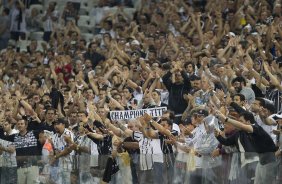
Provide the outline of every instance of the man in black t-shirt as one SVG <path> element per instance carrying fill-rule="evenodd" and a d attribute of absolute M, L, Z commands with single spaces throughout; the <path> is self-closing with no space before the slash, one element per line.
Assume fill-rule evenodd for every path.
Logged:
<path fill-rule="evenodd" d="M 108 134 L 108 131 L 104 125 L 100 122 L 96 120 L 93 123 L 95 130 L 95 131 L 86 128 L 85 130 L 87 130 L 87 135 L 97 146 L 98 151 L 99 155 L 99 159 L 98 161 L 100 173 L 98 175 L 102 174 L 104 172 L 106 164 L 107 161 L 112 152 L 112 135 Z"/>
<path fill-rule="evenodd" d="M 41 155 L 41 151 L 38 140 L 39 134 L 40 131 L 36 131 L 34 130 L 28 131 L 27 128 L 28 124 L 26 120 L 22 119 L 19 119 L 17 123 L 17 127 L 19 131 L 19 133 L 5 136 L 4 133 L 3 129 L 0 129 L 0 138 L 11 142 L 15 145 L 16 151 L 17 156 L 26 156 Z"/>
<path fill-rule="evenodd" d="M 37 114 L 35 117 L 25 116 L 26 120 L 27 118 L 28 125 L 27 129 L 28 131 L 31 130 L 48 130 L 48 131 L 56 133 L 55 129 L 54 128 L 54 124 L 53 124 L 55 120 L 56 116 L 56 109 L 52 108 L 47 108 L 45 114 L 45 121 L 40 122 L 40 120 L 37 116 Z"/>
<path fill-rule="evenodd" d="M 91 60 L 92 65 L 93 69 L 101 62 L 105 60 L 105 56 L 103 55 L 102 55 L 96 51 L 97 47 L 98 47 L 98 43 L 96 42 L 91 42 L 88 47 L 88 51 L 84 54 L 84 58 L 87 59 Z"/>
<path fill-rule="evenodd" d="M 249 112 L 244 112 L 240 114 L 240 121 L 235 120 L 227 117 L 223 115 L 220 111 L 215 112 L 217 116 L 222 122 L 231 124 L 231 125 L 240 130 L 229 138 L 223 138 L 216 130 L 216 136 L 218 140 L 221 144 L 229 146 L 234 144 L 238 148 L 240 152 L 255 152 L 259 154 L 259 162 L 256 169 L 255 178 L 255 184 L 271 183 L 275 179 L 277 167 L 275 155 L 274 154 L 277 149 L 272 139 L 255 121 L 253 114 Z"/>
<path fill-rule="evenodd" d="M 33 130 L 29 131 L 27 130 L 28 124 L 26 120 L 22 119 L 20 119 L 17 123 L 17 127 L 19 131 L 19 133 L 14 134 L 5 136 L 4 133 L 3 129 L 0 129 L 0 138 L 8 141 L 12 142 L 16 149 L 16 155 L 21 157 L 17 157 L 17 164 L 18 168 L 17 172 L 18 176 L 18 181 L 24 180 L 28 182 L 26 183 L 30 183 L 38 179 L 39 173 L 38 165 L 37 167 L 36 164 L 37 161 L 26 157 L 24 156 L 34 156 L 41 155 L 41 147 L 38 141 L 39 135 L 40 132 L 38 131 Z M 26 175 L 26 171 L 27 172 L 33 173 L 29 175 Z"/>

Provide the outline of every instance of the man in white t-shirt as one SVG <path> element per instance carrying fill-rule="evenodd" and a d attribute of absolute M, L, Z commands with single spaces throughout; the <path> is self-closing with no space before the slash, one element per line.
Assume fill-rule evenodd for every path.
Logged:
<path fill-rule="evenodd" d="M 44 30 L 44 34 L 43 37 L 44 41 L 48 42 L 53 31 L 55 31 L 55 27 L 54 27 L 58 20 L 59 15 L 58 11 L 55 10 L 56 4 L 56 2 L 50 2 L 49 5 L 48 9 L 45 12 L 43 17 L 42 18 Z"/>
<path fill-rule="evenodd" d="M 79 172 L 79 179 L 81 183 L 90 183 L 92 178 L 92 177 L 90 173 L 90 169 L 91 165 L 88 164 L 91 163 L 91 150 L 93 150 L 92 145 L 93 147 L 92 142 L 93 142 L 86 134 L 86 130 L 83 122 L 79 122 L 81 123 L 78 123 L 78 127 L 74 128 L 75 129 L 77 128 L 78 133 L 77 133 L 75 138 L 75 142 L 72 142 L 70 146 L 72 150 L 74 150 L 75 151 L 77 156 L 75 159 L 79 159 L 77 160 Z M 98 155 L 98 151 L 97 149 L 97 153 Z M 98 161 L 98 156 L 97 159 Z"/>
<path fill-rule="evenodd" d="M 54 127 L 56 132 L 57 133 L 53 135 L 52 140 L 54 146 L 54 150 L 55 154 L 51 163 L 54 165 L 54 164 L 58 164 L 58 177 L 57 181 L 54 182 L 59 183 L 70 183 L 71 181 L 70 179 L 72 167 L 72 156 L 74 155 L 74 151 L 70 148 L 70 143 L 74 141 L 74 137 L 73 133 L 69 130 L 65 128 L 66 123 L 67 125 L 67 120 L 63 118 L 58 118 L 54 123 Z M 54 178 L 56 177 L 52 177 L 52 172 L 50 177 Z"/>
<path fill-rule="evenodd" d="M 213 170 L 217 166 L 219 166 L 220 162 L 220 157 L 212 158 L 210 156 L 212 152 L 217 146 L 219 142 L 217 140 L 214 134 L 214 129 L 218 129 L 218 121 L 213 115 L 209 115 L 207 111 L 203 109 L 199 109 L 194 112 L 192 118 L 192 122 L 194 123 L 195 129 L 191 133 L 190 138 L 185 141 L 187 145 L 194 150 L 195 154 L 195 168 L 196 170 L 190 173 L 190 183 L 197 183 L 200 181 L 215 183 L 217 178 Z M 209 178 L 203 177 L 203 173 L 209 175 Z"/>

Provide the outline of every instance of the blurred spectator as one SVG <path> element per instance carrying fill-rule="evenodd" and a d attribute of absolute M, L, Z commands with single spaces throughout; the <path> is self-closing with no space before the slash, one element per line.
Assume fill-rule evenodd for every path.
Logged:
<path fill-rule="evenodd" d="M 73 3 L 71 2 L 67 2 L 67 3 L 62 13 L 61 17 L 64 21 L 65 25 L 70 21 L 73 21 L 77 23 L 78 18 L 79 20 L 78 9 L 75 8 Z"/>
<path fill-rule="evenodd" d="M 42 18 L 44 30 L 44 34 L 43 37 L 44 41 L 49 42 L 52 32 L 56 30 L 58 28 L 56 24 L 58 23 L 58 21 L 59 15 L 57 10 L 55 10 L 56 4 L 56 2 L 50 2 L 47 10 Z"/>
<path fill-rule="evenodd" d="M 8 45 L 8 41 L 10 37 L 10 20 L 9 16 L 10 10 L 8 8 L 4 8 L 3 13 L 2 11 L 2 16 L 0 18 L 0 50 L 5 49 Z"/>
<path fill-rule="evenodd" d="M 169 92 L 169 98 L 168 107 L 169 109 L 174 111 L 176 115 L 176 117 L 181 118 L 181 114 L 183 113 L 187 106 L 187 102 L 184 99 L 184 94 L 189 93 L 191 90 L 191 84 L 189 79 L 187 75 L 177 63 L 172 69 L 163 76 L 163 82 Z M 177 124 L 180 121 L 176 121 Z"/>
<path fill-rule="evenodd" d="M 19 0 L 15 2 L 15 6 L 11 11 L 11 29 L 10 27 L 11 35 L 11 39 L 18 41 L 21 37 L 21 39 L 25 39 L 26 35 L 26 10 L 24 5 L 22 1 L 23 0 Z"/>
<path fill-rule="evenodd" d="M 27 13 L 26 18 L 27 30 L 32 32 L 41 31 L 42 26 L 41 21 L 42 18 L 41 15 L 40 11 L 36 8 L 32 8 L 29 12 L 28 10 Z"/>
<path fill-rule="evenodd" d="M 105 57 L 99 53 L 97 51 L 97 47 L 99 46 L 97 42 L 93 42 L 89 44 L 88 49 L 88 50 L 84 55 L 85 58 L 91 60 L 92 64 L 92 68 L 94 69 L 99 63 L 100 62 L 105 60 Z"/>

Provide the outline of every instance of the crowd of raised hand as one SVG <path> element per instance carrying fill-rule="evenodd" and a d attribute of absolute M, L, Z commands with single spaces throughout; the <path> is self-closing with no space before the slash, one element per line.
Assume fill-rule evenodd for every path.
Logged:
<path fill-rule="evenodd" d="M 50 159 L 43 159 L 45 169 L 50 166 L 50 174 L 45 170 L 38 170 L 38 164 L 28 159 L 16 159 L 10 162 L 3 162 L 1 180 L 6 180 L 9 175 L 3 172 L 18 172 L 17 176 L 9 178 L 12 183 L 24 181 L 24 177 L 46 183 L 50 182 L 67 183 L 71 181 L 71 174 L 77 172 L 80 180 L 86 175 L 90 178 L 101 178 L 105 182 L 118 182 L 118 175 L 122 177 L 121 183 L 204 183 L 203 172 L 212 177 L 208 182 L 220 183 L 226 180 L 237 183 L 253 182 L 260 183 L 281 181 L 281 160 L 282 138 L 281 134 L 282 122 L 282 0 L 269 1 L 263 0 L 186 0 L 97 1 L 97 6 L 92 7 L 94 14 L 85 25 L 81 23 L 80 6 L 79 2 L 68 2 L 62 13 L 58 11 L 54 2 L 50 1 L 40 17 L 29 15 L 28 1 L 14 1 L 0 1 L 3 12 L 0 23 L 0 116 L 1 126 L 0 130 L 2 157 L 19 156 L 50 156 Z M 246 158 L 241 157 L 230 165 L 226 177 L 215 177 L 221 170 L 215 171 L 223 160 L 225 154 L 238 153 L 259 153 Z M 41 29 L 43 33 L 41 41 L 28 38 L 28 34 Z M 34 175 L 30 177 L 23 173 L 22 169 L 29 168 Z M 237 169 L 247 167 L 248 173 L 242 171 L 234 172 L 235 164 Z M 130 16 L 126 10 L 129 6 L 136 11 Z M 85 160 L 76 160 L 75 155 L 85 156 Z M 89 28 L 91 20 L 95 20 L 95 26 Z M 58 176 L 51 171 L 58 171 Z M 116 166 L 111 170 L 109 165 Z M 122 159 L 116 163 L 117 157 Z"/>

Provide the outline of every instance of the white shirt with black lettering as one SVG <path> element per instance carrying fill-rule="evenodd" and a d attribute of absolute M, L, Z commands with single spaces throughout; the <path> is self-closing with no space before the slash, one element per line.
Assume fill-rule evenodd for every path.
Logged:
<path fill-rule="evenodd" d="M 153 151 L 152 143 L 152 139 L 149 139 L 143 136 L 142 132 L 134 131 L 132 136 L 134 140 L 138 141 L 139 145 L 140 153 L 140 170 L 151 170 L 153 165 L 153 158 L 152 156 L 154 152 Z"/>

